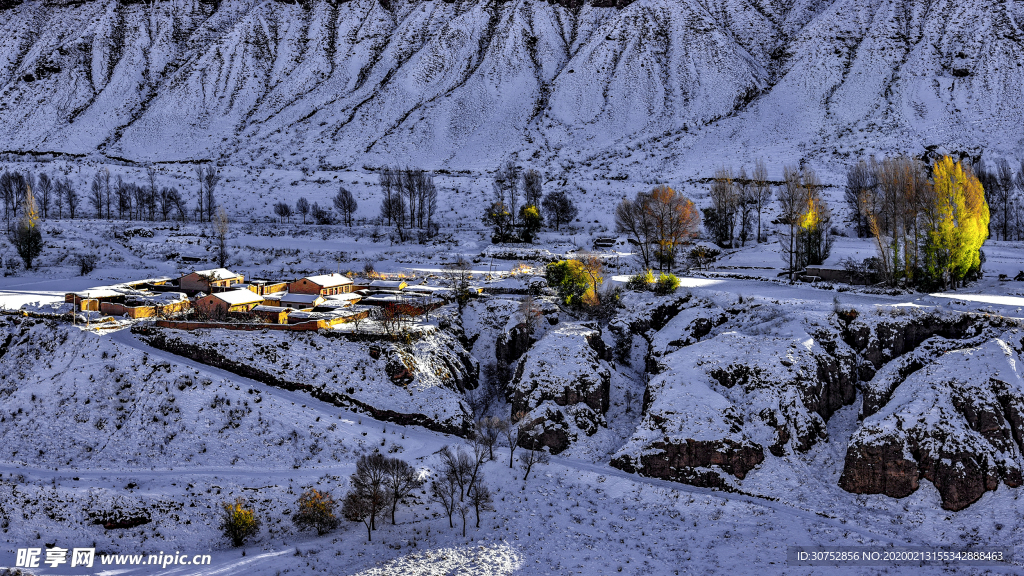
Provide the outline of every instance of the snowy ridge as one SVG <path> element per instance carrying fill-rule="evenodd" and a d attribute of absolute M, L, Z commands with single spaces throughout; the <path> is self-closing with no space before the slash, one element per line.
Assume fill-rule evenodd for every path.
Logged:
<path fill-rule="evenodd" d="M 73 4 L 26 2 L 0 10 L 0 148 L 8 151 L 95 154 L 140 161 L 173 161 L 220 158 L 231 163 L 316 168 L 408 163 L 431 168 L 484 169 L 511 155 L 541 163 L 554 173 L 589 165 L 607 177 L 704 176 L 715 166 L 765 156 L 770 161 L 823 160 L 875 152 L 939 150 L 1019 154 L 1024 148 L 1018 129 L 1024 104 L 1024 56 L 1020 40 L 1024 9 L 1019 3 L 892 0 L 804 2 L 640 0 L 620 9 L 585 5 L 575 9 L 536 0 L 435 2 L 315 1 L 307 4 L 252 1 L 127 3 L 99 0 Z"/>

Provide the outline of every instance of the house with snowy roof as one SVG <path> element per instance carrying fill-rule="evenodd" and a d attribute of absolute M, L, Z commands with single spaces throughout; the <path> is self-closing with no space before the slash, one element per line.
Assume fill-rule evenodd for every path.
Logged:
<path fill-rule="evenodd" d="M 309 294 L 288 292 L 280 297 L 279 306 L 293 308 L 297 310 L 311 310 L 324 302 L 324 298 L 319 294 Z"/>
<path fill-rule="evenodd" d="M 182 276 L 179 280 L 179 287 L 182 291 L 189 292 L 212 292 L 218 290 L 225 290 L 235 285 L 243 283 L 244 279 L 243 275 L 235 273 L 229 270 L 222 268 L 194 271 L 189 274 Z"/>
<path fill-rule="evenodd" d="M 247 312 L 262 304 L 264 298 L 247 289 L 240 289 L 208 294 L 197 299 L 194 304 L 195 308 L 211 316 L 223 317 L 230 312 Z"/>
<path fill-rule="evenodd" d="M 352 282 L 348 277 L 335 273 L 305 277 L 289 284 L 288 289 L 288 293 L 305 294 L 317 294 L 321 296 L 326 296 L 352 292 Z"/>

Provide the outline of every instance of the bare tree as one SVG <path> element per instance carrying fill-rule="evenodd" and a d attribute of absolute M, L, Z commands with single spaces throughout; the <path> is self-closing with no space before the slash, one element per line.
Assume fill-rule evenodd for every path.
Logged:
<path fill-rule="evenodd" d="M 794 282 L 794 270 L 799 259 L 797 231 L 799 224 L 799 218 L 806 203 L 804 196 L 804 190 L 801 176 L 799 171 L 796 167 L 788 166 L 784 168 L 784 184 L 780 187 L 776 196 L 779 210 L 778 222 L 787 228 L 787 233 L 780 235 L 779 240 L 783 255 L 787 262 L 790 283 Z"/>
<path fill-rule="evenodd" d="M 370 503 L 369 524 L 370 529 L 376 529 L 375 521 L 377 514 L 386 508 L 389 504 L 389 494 L 386 484 L 388 474 L 387 459 L 379 453 L 373 453 L 368 455 L 360 456 L 356 463 L 356 472 L 351 475 L 351 484 L 354 490 L 361 495 Z"/>
<path fill-rule="evenodd" d="M 467 495 L 469 502 L 474 508 L 476 512 L 476 527 L 480 528 L 480 515 L 481 511 L 493 511 L 493 497 L 481 474 L 470 489 Z"/>
<path fill-rule="evenodd" d="M 338 192 L 333 199 L 333 203 L 335 208 L 342 217 L 347 225 L 347 226 L 352 227 L 353 215 L 358 208 L 358 204 L 352 193 L 344 187 L 340 187 Z"/>
<path fill-rule="evenodd" d="M 64 186 L 64 181 L 61 179 L 54 179 L 54 206 L 58 212 L 58 219 L 63 219 L 63 212 L 66 200 L 66 194 Z"/>
<path fill-rule="evenodd" d="M 530 428 L 522 422 L 525 416 L 525 412 L 519 412 L 514 416 L 516 421 L 506 421 L 508 425 L 501 428 L 510 452 L 509 468 L 512 469 L 514 464 L 514 453 L 520 442 L 528 437 Z"/>
<path fill-rule="evenodd" d="M 746 241 L 752 236 L 751 229 L 753 222 L 753 211 L 756 204 L 756 198 L 754 197 L 755 189 L 752 181 L 748 178 L 745 167 L 741 167 L 740 172 L 736 180 L 736 185 L 739 211 L 740 229 L 739 235 L 741 242 L 741 246 L 745 246 Z"/>
<path fill-rule="evenodd" d="M 474 441 L 487 449 L 489 459 L 493 459 L 493 449 L 501 435 L 501 419 L 497 417 L 484 417 L 476 421 L 474 428 Z"/>
<path fill-rule="evenodd" d="M 433 236 L 436 225 L 435 218 L 438 206 L 438 191 L 436 185 L 434 184 L 432 174 L 427 173 L 423 177 L 423 182 L 421 188 L 421 204 L 419 212 L 421 218 L 425 218 L 425 227 L 428 236 Z"/>
<path fill-rule="evenodd" d="M 735 225 L 739 202 L 734 179 L 731 169 L 725 168 L 719 168 L 715 173 L 710 189 L 710 197 L 712 201 L 712 209 L 715 216 L 715 221 L 706 223 L 712 225 L 715 242 L 721 246 L 734 247 Z"/>
<path fill-rule="evenodd" d="M 537 301 L 532 295 L 527 295 L 520 305 L 519 312 L 527 335 L 532 336 L 539 322 L 542 315 L 541 309 L 537 303 Z M 596 273 L 600 276 L 601 261 L 597 258 L 597 264 Z M 596 276 L 591 276 L 591 280 L 596 280 Z"/>
<path fill-rule="evenodd" d="M 111 220 L 111 209 L 114 202 L 114 192 L 111 183 L 111 175 L 109 169 L 104 168 L 100 173 L 103 190 L 103 197 L 106 210 L 106 218 Z"/>
<path fill-rule="evenodd" d="M 96 213 L 97 220 L 103 218 L 103 205 L 104 201 L 103 186 L 101 171 L 97 171 L 91 183 L 89 200 Z"/>
<path fill-rule="evenodd" d="M 53 202 L 54 182 L 47 173 L 41 173 L 38 178 L 36 186 L 37 197 L 39 200 L 39 206 L 42 213 L 43 219 L 47 219 L 49 210 Z"/>
<path fill-rule="evenodd" d="M 380 171 L 379 179 L 381 188 L 383 193 L 382 208 L 382 217 L 386 219 L 389 226 L 394 218 L 404 218 L 404 203 L 402 206 L 402 212 L 395 214 L 394 210 L 396 206 L 392 198 L 394 194 L 401 194 L 400 183 L 398 175 L 398 170 L 388 167 L 383 167 Z"/>
<path fill-rule="evenodd" d="M 507 208 L 511 218 L 511 223 L 514 228 L 519 207 L 520 197 L 519 183 L 520 177 L 520 171 L 513 161 L 509 160 L 497 168 L 492 185 L 493 194 L 495 202 L 500 202 Z"/>
<path fill-rule="evenodd" d="M 201 222 L 205 213 L 205 201 L 204 188 L 206 169 L 201 163 L 194 166 L 194 170 L 199 186 L 197 196 L 197 212 L 199 216 L 198 220 Z"/>
<path fill-rule="evenodd" d="M 306 218 L 310 211 L 310 205 L 308 201 L 305 197 L 300 197 L 296 202 L 296 212 L 302 216 L 303 224 L 306 224 Z"/>
<path fill-rule="evenodd" d="M 1015 217 L 1016 239 L 1020 240 L 1024 231 L 1024 201 L 1021 200 L 1024 195 L 1024 160 L 1021 160 L 1020 165 L 1017 171 L 1014 181 L 1015 187 L 1018 193 L 1015 197 Z"/>
<path fill-rule="evenodd" d="M 657 234 L 654 225 L 653 213 L 648 206 L 652 200 L 648 192 L 639 192 L 634 200 L 625 198 L 617 205 L 615 213 L 616 231 L 627 234 L 634 244 L 638 252 L 643 270 L 651 269 L 652 251 L 652 245 Z"/>
<path fill-rule="evenodd" d="M 994 194 L 986 194 L 990 198 L 989 205 L 997 207 L 997 220 L 1000 230 L 1002 239 L 1007 241 L 1010 237 L 1012 217 L 1012 205 L 1014 194 L 1015 182 L 1013 172 L 1006 158 L 999 158 L 996 162 L 994 180 L 997 184 Z"/>
<path fill-rule="evenodd" d="M 18 199 L 20 196 L 24 187 L 24 178 L 20 173 L 14 172 L 5 172 L 0 178 L 0 197 L 2 197 L 6 230 L 11 231 L 10 222 L 16 211 Z"/>
<path fill-rule="evenodd" d="M 400 242 L 405 242 L 405 201 L 402 195 L 398 193 L 394 193 L 384 199 L 381 209 L 381 217 L 387 219 L 393 223 Z"/>
<path fill-rule="evenodd" d="M 204 178 L 205 189 L 207 221 L 212 221 L 217 205 L 215 196 L 216 192 L 216 188 L 221 178 L 217 168 L 212 165 L 206 167 L 206 172 Z"/>
<path fill-rule="evenodd" d="M 453 450 L 448 446 L 444 446 L 438 453 L 441 460 L 444 473 L 451 476 L 459 489 L 458 493 L 460 500 L 464 497 L 466 489 L 471 485 L 477 469 L 473 458 L 468 454 L 460 449 Z"/>
<path fill-rule="evenodd" d="M 760 243 L 764 241 L 762 234 L 762 224 L 761 220 L 763 212 L 771 202 L 773 193 L 772 188 L 768 181 L 767 169 L 763 159 L 757 159 L 752 176 L 753 195 L 755 199 L 755 204 L 757 216 L 757 242 Z"/>
<path fill-rule="evenodd" d="M 459 254 L 455 260 L 445 263 L 442 268 L 442 273 L 447 279 L 456 301 L 461 315 L 465 305 L 471 297 L 470 286 L 472 275 L 471 263 Z"/>
<path fill-rule="evenodd" d="M 410 464 L 398 458 L 386 458 L 385 463 L 385 472 L 384 485 L 388 493 L 388 499 L 391 505 L 391 514 L 392 524 L 396 525 L 396 511 L 398 504 L 408 497 L 423 484 L 416 471 Z"/>
<path fill-rule="evenodd" d="M 530 448 L 525 451 L 520 457 L 520 466 L 524 473 L 523 481 L 527 480 L 532 468 L 536 464 L 545 464 L 549 463 L 549 454 L 543 450 L 537 450 Z"/>
<path fill-rule="evenodd" d="M 430 501 L 437 503 L 442 506 L 448 516 L 450 528 L 454 528 L 453 518 L 458 498 L 458 486 L 454 478 L 446 473 L 442 473 L 435 477 L 431 485 L 429 495 Z"/>
<path fill-rule="evenodd" d="M 69 178 L 65 178 L 62 180 L 63 186 L 63 196 L 69 212 L 69 218 L 73 219 L 75 218 L 75 214 L 80 203 L 80 198 Z"/>
<path fill-rule="evenodd" d="M 867 195 L 875 193 L 878 185 L 876 168 L 862 159 L 847 171 L 847 180 L 844 192 L 844 199 L 854 215 L 858 237 L 864 237 L 869 233 L 866 215 L 872 210 L 866 205 Z"/>
<path fill-rule="evenodd" d="M 121 175 L 118 175 L 115 180 L 115 190 L 118 218 L 123 218 L 126 210 L 130 210 L 131 204 L 131 197 L 129 187 L 129 183 L 127 183 L 122 179 Z"/>
<path fill-rule="evenodd" d="M 547 214 L 549 219 L 554 221 L 556 230 L 560 230 L 561 223 L 568 223 L 575 219 L 578 214 L 578 210 L 567 193 L 563 190 L 559 190 L 544 197 L 542 203 L 544 209 Z"/>
<path fill-rule="evenodd" d="M 217 259 L 219 267 L 222 268 L 225 266 L 229 256 L 227 239 L 229 231 L 229 223 L 227 215 L 223 207 L 218 207 L 216 219 L 214 223 L 217 252 Z"/>
<path fill-rule="evenodd" d="M 343 501 L 342 508 L 342 515 L 347 519 L 351 521 L 359 521 L 363 522 L 367 529 L 368 535 L 368 541 L 372 541 L 372 529 L 373 527 L 371 519 L 380 509 L 376 507 L 376 503 L 367 495 L 354 488 L 346 494 Z"/>
<path fill-rule="evenodd" d="M 178 213 L 181 222 L 186 222 L 188 211 L 186 207 L 186 201 L 183 195 L 178 190 L 176 187 L 171 187 L 167 192 L 168 201 Z"/>
<path fill-rule="evenodd" d="M 530 206 L 540 207 L 543 194 L 542 190 L 543 180 L 541 173 L 533 169 L 525 170 L 523 177 L 523 184 L 525 200 L 525 205 Z"/>
<path fill-rule="evenodd" d="M 286 218 L 290 220 L 292 214 L 292 210 L 289 204 L 285 202 L 278 202 L 274 204 L 274 213 L 279 217 L 282 224 Z"/>

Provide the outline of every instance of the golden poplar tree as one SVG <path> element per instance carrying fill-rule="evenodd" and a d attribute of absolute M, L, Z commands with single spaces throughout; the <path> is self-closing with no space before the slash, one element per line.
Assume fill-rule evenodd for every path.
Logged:
<path fill-rule="evenodd" d="M 980 269 L 980 249 L 987 237 L 990 214 L 983 187 L 978 178 L 966 167 L 946 156 L 934 163 L 932 174 L 933 204 L 928 211 L 929 229 L 926 242 L 926 257 L 928 261 L 928 273 L 935 280 L 941 280 L 943 284 L 955 287 L 969 274 Z"/>

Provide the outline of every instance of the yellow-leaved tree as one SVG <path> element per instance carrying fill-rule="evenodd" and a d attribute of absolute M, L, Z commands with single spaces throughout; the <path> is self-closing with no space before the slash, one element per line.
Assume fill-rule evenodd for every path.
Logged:
<path fill-rule="evenodd" d="M 945 286 L 956 287 L 969 275 L 977 273 L 980 269 L 980 249 L 987 238 L 990 214 L 982 184 L 969 167 L 953 161 L 948 155 L 934 163 L 932 170 L 932 202 L 925 210 L 925 218 L 928 225 L 925 243 L 926 272 L 932 280 Z"/>

